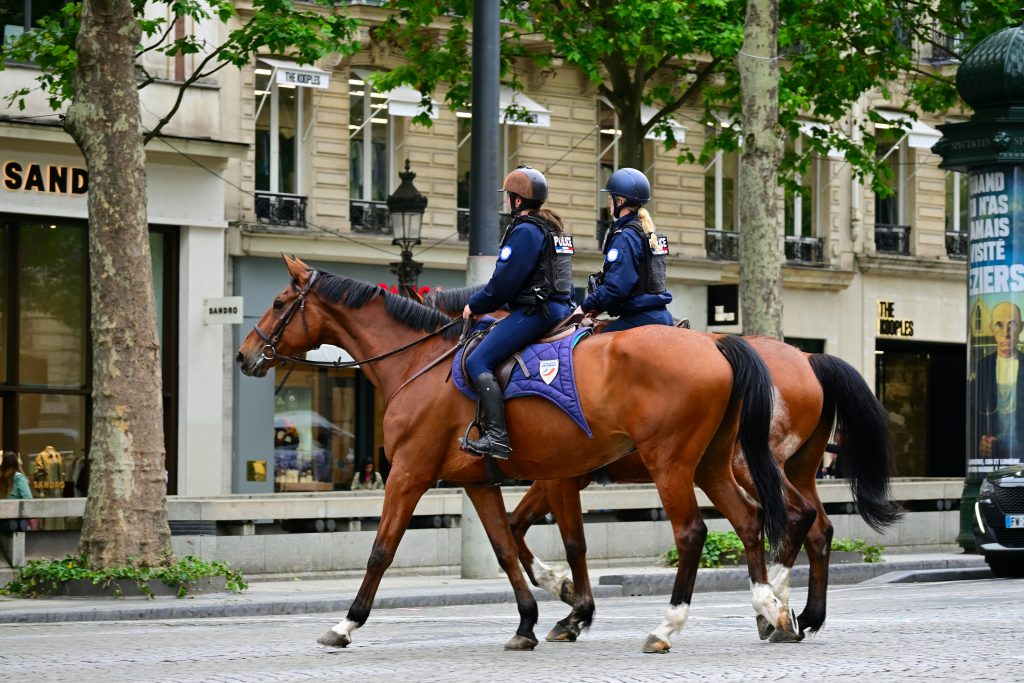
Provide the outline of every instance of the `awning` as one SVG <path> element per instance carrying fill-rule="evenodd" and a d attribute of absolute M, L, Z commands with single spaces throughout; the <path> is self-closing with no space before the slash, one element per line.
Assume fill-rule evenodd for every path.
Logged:
<path fill-rule="evenodd" d="M 680 123 L 670 117 L 668 124 L 672 131 L 675 139 L 677 143 L 684 143 L 686 128 Z M 643 105 L 641 107 L 641 120 L 643 124 L 647 124 L 660 110 L 654 107 Z M 659 140 L 664 140 L 667 135 L 661 134 L 652 129 L 645 136 L 646 139 Z"/>
<path fill-rule="evenodd" d="M 343 362 L 350 362 L 354 359 L 348 352 L 341 348 L 333 345 L 323 344 L 319 348 L 307 351 L 305 355 L 305 359 L 310 361 L 327 362 L 333 362 L 340 359 Z"/>
<path fill-rule="evenodd" d="M 832 132 L 830 128 L 826 124 L 816 121 L 812 121 L 804 119 L 798 119 L 799 128 L 802 134 L 809 137 L 815 137 L 814 132 L 816 129 L 828 132 Z M 841 150 L 829 147 L 827 155 L 830 159 L 840 160 L 845 159 L 845 155 Z"/>
<path fill-rule="evenodd" d="M 906 113 L 883 110 L 875 110 L 876 113 L 887 121 L 900 123 L 899 127 L 905 130 L 910 127 L 906 134 L 908 145 L 913 148 L 932 150 L 932 146 L 939 141 L 942 136 L 941 132 L 934 128 L 914 119 Z"/>
<path fill-rule="evenodd" d="M 511 89 L 505 86 L 501 86 L 499 96 L 500 122 L 512 125 L 540 127 L 550 127 L 550 111 L 520 92 Z M 508 116 L 508 110 L 511 106 L 517 108 L 516 114 L 521 114 L 523 109 L 529 116 L 530 120 L 521 120 L 516 115 Z"/>
<path fill-rule="evenodd" d="M 386 99 L 389 115 L 393 116 L 411 118 L 423 113 L 428 113 L 429 118 L 434 119 L 439 118 L 440 105 L 431 98 L 430 112 L 426 112 L 426 108 L 422 104 L 422 95 L 418 90 L 409 86 L 399 86 L 391 90 L 377 93 L 382 99 Z M 352 68 L 351 72 L 365 82 L 370 81 L 372 86 L 372 75 L 374 71 L 368 69 Z"/>
<path fill-rule="evenodd" d="M 299 65 L 295 61 L 286 59 L 266 57 L 260 56 L 258 61 L 274 69 L 276 73 L 275 82 L 279 85 L 288 85 L 298 87 L 306 87 L 320 89 L 329 88 L 330 72 L 311 65 Z"/>

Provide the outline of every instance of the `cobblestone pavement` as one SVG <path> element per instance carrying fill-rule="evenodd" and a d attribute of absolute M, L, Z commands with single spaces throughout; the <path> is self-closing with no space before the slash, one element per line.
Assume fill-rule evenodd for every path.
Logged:
<path fill-rule="evenodd" d="M 396 681 L 723 681 L 783 680 L 826 681 L 1012 681 L 1024 678 L 1019 642 L 1024 631 L 1024 580 L 985 580 L 927 584 L 864 585 L 832 588 L 828 623 L 820 634 L 797 645 L 759 642 L 746 593 L 698 593 L 688 624 L 667 656 L 640 653 L 644 633 L 658 624 L 668 601 L 662 597 L 599 600 L 595 627 L 574 644 L 541 643 L 534 652 L 504 652 L 501 645 L 513 635 L 517 622 L 515 605 L 502 604 L 375 611 L 347 650 L 318 648 L 314 640 L 344 615 L 336 614 L 256 618 L 0 625 L 0 681 L 199 683 L 260 683 L 270 681 L 354 681 L 361 683 Z M 541 603 L 540 638 L 566 610 L 554 603 Z M 793 596 L 802 605 L 803 590 Z"/>

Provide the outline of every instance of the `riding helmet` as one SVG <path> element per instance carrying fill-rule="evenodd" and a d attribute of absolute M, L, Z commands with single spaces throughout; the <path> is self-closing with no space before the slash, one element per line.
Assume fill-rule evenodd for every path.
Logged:
<path fill-rule="evenodd" d="M 631 168 L 621 168 L 611 175 L 603 191 L 608 192 L 614 196 L 620 196 L 624 198 L 628 206 L 641 206 L 651 200 L 652 194 L 650 183 L 646 176 L 641 171 Z"/>
<path fill-rule="evenodd" d="M 525 206 L 539 207 L 547 199 L 548 193 L 547 181 L 542 173 L 526 165 L 520 165 L 505 177 L 501 190 L 523 198 Z"/>

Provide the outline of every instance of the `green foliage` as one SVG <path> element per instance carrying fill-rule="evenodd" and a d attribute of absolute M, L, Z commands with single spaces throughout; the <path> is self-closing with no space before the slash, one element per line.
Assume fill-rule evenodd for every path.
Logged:
<path fill-rule="evenodd" d="M 723 532 L 709 531 L 702 549 L 699 567 L 704 568 L 720 567 L 724 564 L 735 564 L 743 552 L 743 545 L 737 534 L 733 531 Z M 832 541 L 831 547 L 832 551 L 840 551 L 859 552 L 863 554 L 863 562 L 868 563 L 881 562 L 885 546 L 868 544 L 864 539 L 837 538 Z M 678 551 L 676 547 L 672 547 L 663 554 L 662 558 L 667 566 L 678 566 Z"/>
<path fill-rule="evenodd" d="M 241 573 L 233 570 L 225 563 L 220 561 L 207 562 L 189 555 L 166 567 L 149 567 L 141 565 L 133 565 L 103 569 L 93 569 L 85 556 L 69 556 L 62 560 L 32 560 L 24 567 L 18 569 L 15 578 L 2 589 L 2 593 L 32 598 L 58 591 L 63 583 L 76 579 L 86 580 L 106 588 L 114 581 L 127 579 L 136 581 L 140 591 L 152 599 L 153 595 L 147 583 L 151 581 L 161 581 L 169 587 L 176 588 L 178 597 L 185 597 L 194 583 L 202 579 L 221 576 L 225 577 L 227 590 L 240 593 L 248 587 Z M 115 585 L 114 594 L 120 595 Z"/>
<path fill-rule="evenodd" d="M 139 46 L 136 57 L 153 51 L 169 58 L 179 55 L 203 55 L 194 70 L 180 85 L 182 90 L 230 65 L 240 67 L 248 64 L 256 54 L 264 52 L 291 56 L 300 64 L 310 64 L 332 53 L 349 56 L 361 48 L 355 36 L 359 22 L 347 15 L 346 3 L 337 4 L 331 0 L 311 0 L 304 2 L 289 0 L 253 0 L 250 8 L 237 13 L 231 0 L 159 0 L 155 2 L 135 2 L 135 12 L 145 44 Z M 42 19 L 39 28 L 26 32 L 0 48 L 0 71 L 9 63 L 35 64 L 40 68 L 39 87 L 48 97 L 51 108 L 58 110 L 74 97 L 73 75 L 78 64 L 75 47 L 80 25 L 81 1 L 63 5 L 61 11 Z M 178 38 L 173 36 L 175 23 L 188 20 L 197 22 L 216 21 L 234 26 L 219 44 L 208 43 L 202 35 L 189 32 Z M 31 89 L 23 88 L 4 95 L 6 101 L 23 109 Z M 171 18 L 155 17 L 159 12 L 150 11 L 145 17 L 145 6 L 164 3 Z M 180 104 L 180 96 L 178 102 L 147 136 L 147 140 L 154 136 L 173 115 Z M 139 62 L 140 89 L 156 81 Z"/>

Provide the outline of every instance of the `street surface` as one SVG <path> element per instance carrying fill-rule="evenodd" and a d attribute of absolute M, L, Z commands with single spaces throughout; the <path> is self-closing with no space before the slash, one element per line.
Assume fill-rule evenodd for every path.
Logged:
<path fill-rule="evenodd" d="M 376 610 L 347 650 L 327 650 L 314 644 L 317 637 L 344 616 L 340 614 L 252 618 L 0 625 L 0 680 L 61 682 L 260 683 L 266 681 L 352 681 L 356 683 L 440 681 L 750 681 L 759 680 L 818 681 L 1024 681 L 1024 661 L 1020 643 L 1024 628 L 1024 580 L 988 580 L 943 583 L 843 586 L 830 589 L 828 622 L 821 633 L 799 644 L 760 643 L 746 593 L 698 593 L 687 625 L 666 656 L 640 653 L 644 634 L 659 623 L 667 597 L 600 599 L 594 628 L 574 644 L 543 642 L 543 635 L 568 609 L 554 602 L 540 603 L 539 646 L 534 652 L 503 652 L 502 645 L 513 635 L 518 620 L 514 604 Z M 798 589 L 793 595 L 801 606 L 805 593 Z"/>

